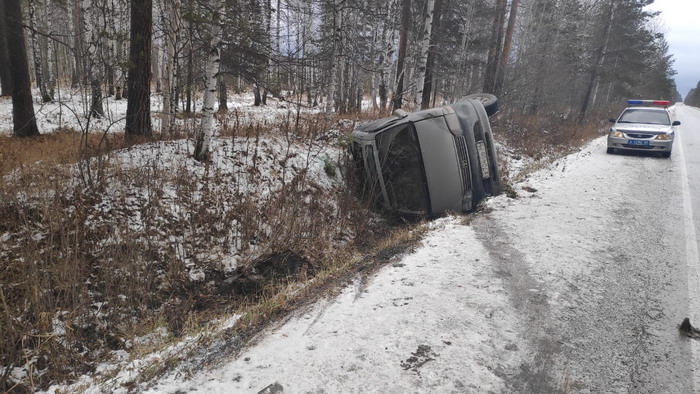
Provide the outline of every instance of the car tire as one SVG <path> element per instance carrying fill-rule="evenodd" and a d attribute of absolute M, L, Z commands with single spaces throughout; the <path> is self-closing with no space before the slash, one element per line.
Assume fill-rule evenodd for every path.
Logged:
<path fill-rule="evenodd" d="M 606 154 L 614 154 L 615 152 L 615 148 L 612 148 L 608 147 L 606 152 L 608 153 Z"/>
<path fill-rule="evenodd" d="M 664 158 L 670 158 L 672 153 L 672 151 L 667 151 L 669 152 L 664 152 L 660 155 Z"/>
<path fill-rule="evenodd" d="M 486 93 L 476 93 L 463 97 L 462 100 L 473 99 L 479 101 L 483 106 L 486 111 L 486 113 L 489 117 L 498 112 L 498 99 L 495 95 Z"/>

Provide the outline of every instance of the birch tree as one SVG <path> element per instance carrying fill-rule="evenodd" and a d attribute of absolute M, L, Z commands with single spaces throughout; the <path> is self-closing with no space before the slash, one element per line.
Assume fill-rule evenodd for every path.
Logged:
<path fill-rule="evenodd" d="M 400 27 L 399 40 L 398 57 L 396 69 L 396 88 L 393 101 L 393 108 L 397 109 L 401 108 L 403 104 L 404 84 L 404 79 L 405 69 L 404 65 L 406 57 L 407 46 L 411 13 L 411 0 L 402 0 Z"/>
<path fill-rule="evenodd" d="M 35 78 L 43 102 L 49 102 L 53 99 L 49 96 L 44 77 L 44 71 L 42 59 L 41 47 L 38 36 L 37 13 L 37 3 L 42 0 L 28 0 L 28 10 L 30 33 L 30 37 Z M 40 3 L 39 7 L 42 8 Z"/>
<path fill-rule="evenodd" d="M 208 53 L 205 76 L 205 86 L 202 111 L 202 118 L 200 128 L 198 132 L 194 154 L 194 158 L 199 161 L 203 161 L 208 160 L 211 140 L 213 135 L 215 106 L 217 91 L 217 83 L 220 64 L 220 48 L 222 27 L 220 21 L 221 15 L 224 8 L 224 4 L 222 0 L 218 0 L 214 6 L 209 44 L 207 49 Z"/>
<path fill-rule="evenodd" d="M 426 6 L 423 29 L 421 39 L 419 46 L 419 56 L 416 71 L 416 80 L 415 84 L 416 88 L 416 95 L 415 101 L 418 108 L 422 108 L 423 93 L 428 56 L 431 38 L 431 32 L 433 21 L 433 15 L 435 0 L 428 0 Z"/>
<path fill-rule="evenodd" d="M 386 4 L 386 17 L 383 24 L 381 40 L 384 45 L 384 50 L 381 54 L 380 59 L 379 91 L 380 109 L 383 110 L 387 108 L 387 101 L 389 94 L 389 76 L 391 72 L 392 61 L 395 51 L 394 43 L 395 37 L 395 29 L 392 21 L 395 20 L 394 14 L 396 10 L 396 0 L 389 0 Z"/>
<path fill-rule="evenodd" d="M 339 58 L 337 55 L 340 45 L 341 39 L 341 31 L 342 27 L 341 22 L 341 13 L 340 6 L 342 0 L 332 0 L 332 38 L 331 49 L 329 59 L 330 63 L 328 92 L 326 106 L 325 110 L 327 115 L 328 114 L 332 113 L 336 103 L 336 93 L 338 81 L 338 68 Z"/>

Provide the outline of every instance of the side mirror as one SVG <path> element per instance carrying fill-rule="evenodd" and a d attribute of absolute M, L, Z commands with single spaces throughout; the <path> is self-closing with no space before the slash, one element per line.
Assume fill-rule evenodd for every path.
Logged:
<path fill-rule="evenodd" d="M 672 125 L 673 126 L 677 126 L 681 125 L 681 122 L 677 120 L 673 122 Z"/>
<path fill-rule="evenodd" d="M 616 123 L 616 119 L 610 118 L 609 121 L 611 123 Z"/>

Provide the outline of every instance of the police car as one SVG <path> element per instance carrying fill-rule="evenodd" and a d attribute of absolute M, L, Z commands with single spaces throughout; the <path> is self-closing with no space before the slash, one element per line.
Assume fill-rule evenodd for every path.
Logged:
<path fill-rule="evenodd" d="M 614 124 L 609 132 L 607 142 L 607 153 L 611 154 L 620 151 L 637 151 L 658 152 L 664 157 L 671 157 L 673 143 L 675 135 L 675 126 L 681 125 L 679 121 L 672 122 L 667 108 L 671 102 L 662 100 L 628 100 L 628 106 L 617 119 L 609 119 Z"/>

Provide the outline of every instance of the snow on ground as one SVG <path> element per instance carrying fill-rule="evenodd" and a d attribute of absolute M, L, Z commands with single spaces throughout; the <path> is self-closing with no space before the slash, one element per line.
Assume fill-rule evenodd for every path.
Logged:
<path fill-rule="evenodd" d="M 90 97 L 77 90 L 63 89 L 55 95 L 55 100 L 47 104 L 36 100 L 39 96 L 38 90 L 34 89 L 34 108 L 38 126 L 40 133 L 50 133 L 62 128 L 70 128 L 81 131 L 88 127 L 86 116 Z M 271 124 L 296 114 L 296 108 L 292 103 L 283 102 L 273 98 L 268 98 L 268 105 L 256 107 L 252 105 L 253 101 L 253 93 L 229 95 L 227 103 L 231 118 L 241 124 L 249 124 L 256 122 Z M 104 97 L 103 102 L 105 117 L 101 119 L 90 119 L 89 127 L 90 131 L 103 131 L 120 132 L 124 130 L 127 105 L 127 99 L 116 100 L 112 97 Z M 13 129 L 11 97 L 0 97 L 0 134 L 11 134 Z M 161 124 L 158 115 L 162 109 L 162 96 L 158 94 L 151 94 L 151 110 L 153 117 L 153 127 L 156 131 L 160 130 Z M 196 99 L 192 105 L 196 112 L 200 112 L 202 104 L 201 99 Z M 303 113 L 319 111 L 316 109 L 301 109 Z M 218 110 L 218 101 L 215 106 Z M 181 124 L 185 121 L 179 120 Z"/>
<path fill-rule="evenodd" d="M 505 391 L 507 379 L 518 373 L 520 364 L 530 355 L 529 346 L 519 335 L 523 321 L 513 305 L 513 290 L 499 272 L 508 261 L 498 250 L 489 250 L 476 229 L 488 226 L 489 218 L 484 214 L 476 219 L 484 223 L 478 226 L 463 225 L 459 218 L 448 217 L 435 222 L 434 227 L 417 250 L 385 267 L 365 283 L 358 279 L 335 298 L 322 300 L 307 310 L 301 311 L 288 321 L 259 335 L 259 342 L 232 360 L 224 360 L 207 371 L 178 370 L 149 388 L 149 393 L 200 392 L 257 392 L 275 383 L 283 387 L 285 393 L 331 392 L 378 393 L 420 392 L 500 392 Z M 528 177 L 517 189 L 526 195 L 539 188 L 551 191 L 549 204 L 557 204 L 555 192 L 562 182 L 571 182 L 572 168 L 577 172 L 587 170 L 579 164 L 594 151 L 603 149 L 604 139 L 598 139 L 578 153 L 566 157 Z M 502 223 L 513 222 L 533 200 L 498 197 L 487 202 L 487 206 L 495 210 L 494 215 L 503 217 Z M 517 238 L 516 229 L 505 228 L 506 234 Z M 524 284 L 533 287 L 530 291 L 538 291 L 535 282 Z"/>
<path fill-rule="evenodd" d="M 498 392 L 504 389 L 499 374 L 514 367 L 519 353 L 514 330 L 517 321 L 499 282 L 490 271 L 487 251 L 472 242 L 475 236 L 471 227 L 460 224 L 458 219 L 448 218 L 433 223 L 435 228 L 424 240 L 420 249 L 384 268 L 365 284 L 360 279 L 344 289 L 337 298 L 323 300 L 283 325 L 261 335 L 261 342 L 238 357 L 186 381 L 181 380 L 183 372 L 179 371 L 151 388 L 150 392 L 256 392 L 276 382 L 284 387 L 284 393 L 329 392 L 392 393 L 407 392 Z"/>

